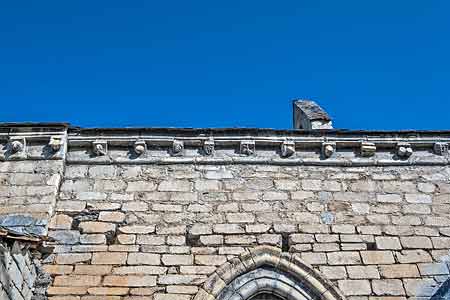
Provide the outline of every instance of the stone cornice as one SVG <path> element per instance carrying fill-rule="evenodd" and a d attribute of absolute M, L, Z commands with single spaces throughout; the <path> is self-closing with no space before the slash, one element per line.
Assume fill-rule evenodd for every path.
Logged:
<path fill-rule="evenodd" d="M 5 160 L 64 160 L 67 147 L 67 131 L 68 125 L 64 123 L 2 123 L 0 126 L 0 161 Z"/>
<path fill-rule="evenodd" d="M 450 131 L 361 131 L 339 130 L 283 130 L 252 128 L 201 129 L 185 128 L 98 128 L 86 129 L 71 127 L 64 123 L 26 124 L 9 123 L 0 125 L 0 160 L 26 160 L 63 159 L 72 164 L 259 164 L 292 165 L 353 166 L 414 165 L 446 165 L 450 164 L 448 147 L 450 143 Z"/>
<path fill-rule="evenodd" d="M 320 130 L 316 131 L 256 129 L 187 129 L 158 128 L 154 129 L 107 129 L 103 131 L 99 129 L 78 130 L 69 134 L 69 148 L 67 163 L 78 164 L 251 164 L 298 165 L 349 166 L 376 166 L 389 165 L 396 166 L 419 165 L 449 165 L 448 148 L 444 148 L 450 144 L 450 132 L 442 131 L 396 131 L 398 132 Z M 96 143 L 101 143 L 106 152 L 100 155 L 93 155 L 92 146 Z M 439 153 L 435 145 L 441 145 L 444 149 Z M 177 152 L 173 151 L 175 146 L 181 149 Z M 206 144 L 210 150 L 206 151 Z M 139 143 L 140 149 L 136 148 Z"/>

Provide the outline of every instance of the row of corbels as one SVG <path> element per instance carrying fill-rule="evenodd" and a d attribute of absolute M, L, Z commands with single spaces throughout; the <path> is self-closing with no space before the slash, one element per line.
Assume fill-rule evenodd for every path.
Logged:
<path fill-rule="evenodd" d="M 10 155 L 17 154 L 22 153 L 20 152 L 25 152 L 27 146 L 27 142 L 26 138 L 20 137 L 14 137 L 10 138 L 6 146 L 6 151 L 10 153 Z M 61 136 L 51 136 L 47 145 L 50 150 L 55 153 L 59 151 L 62 148 L 63 144 L 63 140 Z"/>
<path fill-rule="evenodd" d="M 401 158 L 409 158 L 414 152 L 411 144 L 406 142 L 400 142 L 396 144 L 396 155 Z M 377 148 L 375 143 L 367 142 L 361 142 L 360 149 L 361 156 L 366 157 L 370 157 L 375 155 Z M 336 142 L 324 142 L 322 145 L 322 155 L 326 158 L 330 158 L 336 151 Z M 433 150 L 436 155 L 449 155 L 449 144 L 442 142 L 438 142 L 433 145 Z"/>
<path fill-rule="evenodd" d="M 408 158 L 412 155 L 414 151 L 411 144 L 406 142 L 400 142 L 396 144 L 396 153 L 399 158 Z M 256 148 L 255 141 L 251 140 L 245 140 L 240 142 L 240 154 L 248 156 L 256 155 Z M 361 156 L 366 157 L 374 156 L 377 150 L 375 143 L 362 141 L 360 144 L 360 152 Z M 280 153 L 282 157 L 286 158 L 295 154 L 296 150 L 294 141 L 283 141 L 281 145 Z M 336 142 L 330 142 L 326 141 L 322 143 L 321 151 L 323 158 L 331 158 L 336 152 Z M 106 155 L 108 150 L 108 145 L 106 140 L 97 140 L 92 143 L 94 155 L 95 154 L 99 156 Z M 171 147 L 171 156 L 182 156 L 184 152 L 184 141 L 174 140 Z M 139 156 L 147 152 L 147 144 L 145 140 L 138 140 L 133 143 L 133 148 L 136 155 Z M 444 142 L 436 142 L 433 148 L 435 154 L 440 155 L 445 155 L 449 154 L 449 144 Z M 213 139 L 208 139 L 203 142 L 203 153 L 208 156 L 213 156 L 215 152 L 215 143 Z"/>

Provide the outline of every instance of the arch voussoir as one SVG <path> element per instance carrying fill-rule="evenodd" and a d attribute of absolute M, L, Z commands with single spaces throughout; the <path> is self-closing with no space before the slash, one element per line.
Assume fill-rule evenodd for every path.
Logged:
<path fill-rule="evenodd" d="M 294 294 L 303 291 L 311 295 L 312 299 L 335 300 L 345 300 L 345 298 L 334 286 L 309 264 L 304 261 L 297 255 L 283 252 L 278 248 L 270 246 L 258 246 L 239 256 L 228 261 L 221 266 L 212 274 L 208 277 L 203 286 L 193 300 L 246 300 L 260 290 L 281 294 L 290 295 L 285 289 L 291 289 Z M 269 274 L 268 277 L 254 279 L 252 276 L 261 276 L 261 274 Z M 285 285 L 287 276 L 293 278 L 289 284 Z M 297 299 L 294 297 L 289 296 L 289 299 Z M 298 297 L 298 299 L 305 299 L 305 297 Z"/>
<path fill-rule="evenodd" d="M 216 298 L 212 295 L 207 292 L 202 288 L 200 288 L 193 300 L 215 300 Z"/>

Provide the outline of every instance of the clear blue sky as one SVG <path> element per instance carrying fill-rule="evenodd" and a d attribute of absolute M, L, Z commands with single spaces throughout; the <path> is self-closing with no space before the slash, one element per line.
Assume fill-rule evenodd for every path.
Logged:
<path fill-rule="evenodd" d="M 354 129 L 450 129 L 450 0 L 308 1 L 304 0 L 280 1 L 251 0 L 241 1 L 151 1 L 147 0 L 119 1 L 49 1 L 0 1 L 0 121 L 67 121 L 78 126 L 250 127 L 291 128 L 291 99 L 301 97 L 317 100 L 334 118 L 336 127 Z"/>

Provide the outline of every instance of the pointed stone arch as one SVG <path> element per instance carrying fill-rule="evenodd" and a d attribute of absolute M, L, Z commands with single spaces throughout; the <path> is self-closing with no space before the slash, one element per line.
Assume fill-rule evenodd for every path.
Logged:
<path fill-rule="evenodd" d="M 345 298 L 328 280 L 322 277 L 320 273 L 313 269 L 310 265 L 303 261 L 296 255 L 282 252 L 277 248 L 269 246 L 260 246 L 250 250 L 238 257 L 230 260 L 221 266 L 207 279 L 202 287 L 194 298 L 194 300 L 249 300 L 260 293 L 270 293 L 282 299 L 291 300 L 345 300 Z"/>

